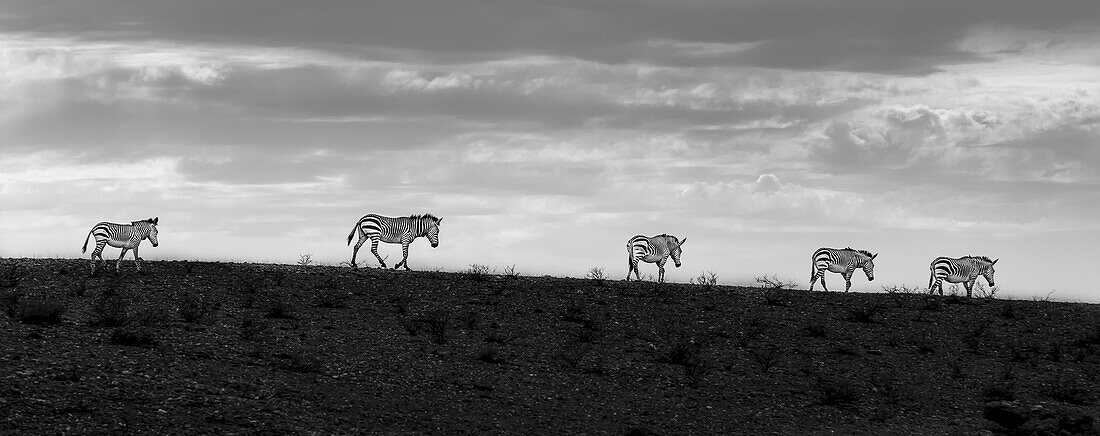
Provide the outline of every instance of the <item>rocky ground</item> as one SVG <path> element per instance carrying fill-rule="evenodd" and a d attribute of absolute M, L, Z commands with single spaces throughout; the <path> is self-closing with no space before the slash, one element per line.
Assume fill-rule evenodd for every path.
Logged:
<path fill-rule="evenodd" d="M 425 434 L 485 433 L 626 434 L 1051 434 L 1098 433 L 1100 424 L 1100 307 L 1087 304 L 942 297 L 906 293 L 848 294 L 737 287 L 460 273 L 353 270 L 338 267 L 148 261 L 142 274 L 126 262 L 122 273 L 89 277 L 85 259 L 5 259 L 0 266 L 0 434 L 114 433 Z"/>

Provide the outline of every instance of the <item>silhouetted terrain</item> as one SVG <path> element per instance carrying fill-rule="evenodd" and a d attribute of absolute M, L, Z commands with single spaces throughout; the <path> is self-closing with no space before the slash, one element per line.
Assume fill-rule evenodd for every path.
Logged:
<path fill-rule="evenodd" d="M 144 275 L 125 262 L 122 274 L 88 278 L 87 260 L 7 259 L 0 264 L 0 434 L 116 432 L 163 433 L 391 433 L 722 434 L 971 434 L 986 431 L 1026 434 L 1096 433 L 1100 402 L 1100 306 L 1036 301 L 985 300 L 906 294 L 849 294 L 734 287 L 488 275 L 225 263 L 146 262 Z"/>

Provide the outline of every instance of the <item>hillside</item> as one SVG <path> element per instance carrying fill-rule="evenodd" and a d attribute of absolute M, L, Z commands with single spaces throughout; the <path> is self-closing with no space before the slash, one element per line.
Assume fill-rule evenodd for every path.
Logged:
<path fill-rule="evenodd" d="M 83 432 L 191 433 L 394 433 L 721 434 L 965 434 L 1033 431 L 1097 432 L 1100 402 L 1100 306 L 1037 301 L 982 300 L 907 294 L 852 294 L 577 279 L 226 263 L 148 262 L 142 275 L 127 261 L 121 274 L 87 278 L 87 260 L 9 259 L 0 263 L 0 434 Z"/>

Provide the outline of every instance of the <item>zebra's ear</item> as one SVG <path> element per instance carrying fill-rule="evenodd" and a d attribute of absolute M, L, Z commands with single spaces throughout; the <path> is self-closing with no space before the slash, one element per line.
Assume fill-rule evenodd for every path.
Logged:
<path fill-rule="evenodd" d="M 159 221 L 159 217 L 155 217 L 149 221 L 155 225 L 157 225 Z"/>
<path fill-rule="evenodd" d="M 876 258 L 878 255 L 878 253 L 876 253 L 872 255 L 871 258 L 872 260 Z"/>
<path fill-rule="evenodd" d="M 679 244 L 679 245 L 683 245 L 686 241 L 687 239 L 686 237 L 680 241 Z"/>
<path fill-rule="evenodd" d="M 999 258 L 994 260 L 993 261 L 991 264 L 991 265 L 995 265 L 997 262 L 998 260 L 999 262 Z"/>
<path fill-rule="evenodd" d="M 443 218 L 441 217 L 437 219 L 437 226 L 439 223 L 440 225 Z"/>

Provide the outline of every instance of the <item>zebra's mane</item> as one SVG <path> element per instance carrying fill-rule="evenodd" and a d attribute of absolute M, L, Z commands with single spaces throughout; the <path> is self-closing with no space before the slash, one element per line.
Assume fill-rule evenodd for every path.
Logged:
<path fill-rule="evenodd" d="M 869 257 L 870 257 L 874 256 L 869 251 L 865 250 L 860 250 L 854 249 L 850 247 L 846 247 L 845 250 L 855 251 L 860 253 Z"/>
<path fill-rule="evenodd" d="M 438 222 L 439 218 L 429 213 L 427 214 L 417 214 L 411 215 L 407 218 L 414 220 L 427 219 Z"/>
<path fill-rule="evenodd" d="M 965 256 L 965 258 L 973 259 L 982 261 L 986 263 L 992 263 L 992 260 L 986 256 L 979 256 L 967 255 L 969 256 Z"/>
<path fill-rule="evenodd" d="M 144 220 L 133 221 L 132 220 L 131 225 L 135 225 L 147 223 L 153 223 L 154 220 L 152 219 L 142 219 Z"/>

